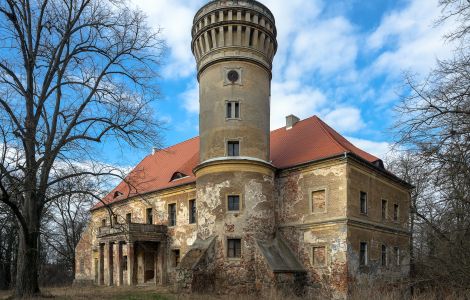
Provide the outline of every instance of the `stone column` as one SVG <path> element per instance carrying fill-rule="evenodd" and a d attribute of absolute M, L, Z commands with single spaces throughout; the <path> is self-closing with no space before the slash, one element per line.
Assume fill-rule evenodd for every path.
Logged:
<path fill-rule="evenodd" d="M 100 244 L 99 247 L 99 271 L 98 284 L 100 285 L 104 285 L 104 256 L 105 258 L 104 251 L 104 244 Z"/>
<path fill-rule="evenodd" d="M 165 285 L 166 283 L 166 257 L 165 253 L 166 251 L 166 243 L 167 242 L 163 241 L 159 243 L 158 249 L 158 253 L 159 271 L 158 269 L 159 278 L 158 280 L 161 285 Z"/>
<path fill-rule="evenodd" d="M 122 286 L 123 284 L 123 277 L 122 258 L 123 260 L 122 242 L 118 242 L 116 245 L 116 255 L 115 253 L 116 258 L 116 262 L 117 278 L 117 282 L 116 282 L 118 286 Z"/>
<path fill-rule="evenodd" d="M 114 243 L 113 242 L 109 242 L 107 249 L 108 249 L 108 284 L 109 286 L 113 286 L 113 266 L 114 268 L 113 261 L 113 247 Z"/>
<path fill-rule="evenodd" d="M 128 249 L 127 254 L 127 265 L 128 263 L 127 269 L 128 279 L 128 283 L 130 286 L 134 285 L 134 243 L 130 241 L 127 244 Z"/>

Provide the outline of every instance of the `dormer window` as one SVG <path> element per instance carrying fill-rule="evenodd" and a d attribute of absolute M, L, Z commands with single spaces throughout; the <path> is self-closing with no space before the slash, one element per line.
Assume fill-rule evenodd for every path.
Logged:
<path fill-rule="evenodd" d="M 113 196 L 113 200 L 114 199 L 118 197 L 123 195 L 123 193 L 118 191 L 116 191 Z"/>
<path fill-rule="evenodd" d="M 175 172 L 172 176 L 170 181 L 172 181 L 180 179 L 187 177 L 189 176 L 185 174 L 180 172 Z"/>

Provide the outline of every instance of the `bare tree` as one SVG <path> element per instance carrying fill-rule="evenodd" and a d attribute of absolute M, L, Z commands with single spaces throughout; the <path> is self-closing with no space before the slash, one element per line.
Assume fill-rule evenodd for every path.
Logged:
<path fill-rule="evenodd" d="M 158 33 L 148 28 L 143 13 L 129 8 L 125 0 L 0 0 L 0 131 L 2 140 L 0 144 L 0 199 L 16 217 L 19 225 L 19 245 L 15 296 L 27 296 L 39 293 L 38 280 L 38 257 L 41 219 L 49 202 L 59 199 L 61 195 L 53 195 L 56 186 L 65 181 L 85 175 L 100 176 L 107 172 L 78 168 L 76 172 L 64 173 L 63 168 L 84 160 L 95 160 L 96 144 L 107 140 L 122 141 L 132 146 L 158 144 L 158 127 L 149 104 L 159 95 L 156 89 L 156 72 L 164 46 Z"/>
<path fill-rule="evenodd" d="M 459 26 L 443 38 L 456 44 L 453 58 L 443 61 L 439 61 L 436 67 L 423 82 L 412 76 L 407 77 L 410 93 L 397 108 L 399 116 L 395 129 L 398 135 L 398 144 L 413 154 L 411 170 L 421 170 L 412 174 L 409 180 L 414 184 L 419 183 L 426 186 L 426 190 L 415 194 L 419 197 L 412 211 L 416 220 L 414 229 L 415 247 L 414 251 L 419 251 L 420 255 L 419 265 L 423 276 L 435 283 L 444 283 L 459 287 L 470 288 L 470 261 L 468 255 L 470 251 L 470 54 L 468 35 L 470 31 L 470 1 L 458 0 L 440 0 L 444 15 L 437 23 L 456 21 Z M 407 170 L 402 163 L 401 172 Z"/>

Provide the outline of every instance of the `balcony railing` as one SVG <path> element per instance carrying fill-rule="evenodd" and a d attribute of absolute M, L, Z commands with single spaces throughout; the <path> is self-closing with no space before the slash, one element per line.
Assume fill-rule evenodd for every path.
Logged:
<path fill-rule="evenodd" d="M 154 233 L 161 234 L 165 234 L 167 230 L 167 226 L 165 225 L 144 224 L 134 223 L 128 223 L 126 224 L 116 224 L 112 226 L 105 226 L 99 227 L 98 232 L 98 236 L 101 237 L 109 235 L 126 234 L 130 235 L 137 234 L 150 234 Z"/>

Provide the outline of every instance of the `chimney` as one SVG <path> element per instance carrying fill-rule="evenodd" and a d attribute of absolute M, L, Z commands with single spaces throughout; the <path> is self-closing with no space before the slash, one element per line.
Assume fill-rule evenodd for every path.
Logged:
<path fill-rule="evenodd" d="M 152 155 L 154 155 L 157 151 L 158 153 L 158 148 L 157 147 L 153 147 L 152 150 Z"/>
<path fill-rule="evenodd" d="M 288 130 L 292 128 L 296 123 L 300 121 L 300 120 L 297 116 L 290 114 L 292 115 L 287 116 L 286 119 L 286 130 Z"/>

